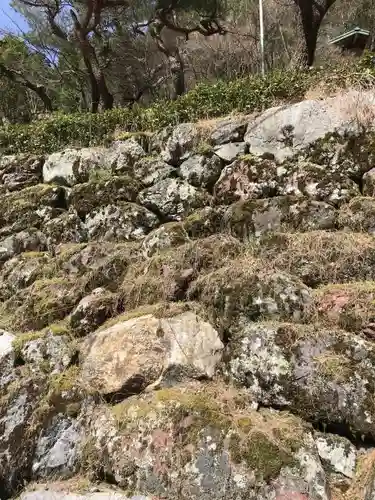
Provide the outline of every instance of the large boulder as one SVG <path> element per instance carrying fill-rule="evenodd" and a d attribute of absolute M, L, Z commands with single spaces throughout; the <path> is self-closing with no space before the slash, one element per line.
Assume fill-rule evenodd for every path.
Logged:
<path fill-rule="evenodd" d="M 47 250 L 47 240 L 46 236 L 35 228 L 31 228 L 31 229 L 18 232 L 4 238 L 0 240 L 0 264 L 11 258 L 24 252 L 39 252 Z"/>
<path fill-rule="evenodd" d="M 375 100 L 371 91 L 365 92 L 354 91 L 344 97 L 340 95 L 323 100 L 306 100 L 292 105 L 275 107 L 267 110 L 249 123 L 245 138 L 250 148 L 251 153 L 258 155 L 271 154 L 280 162 L 302 150 L 319 139 L 323 138 L 328 134 L 359 134 L 362 126 L 359 117 L 359 110 L 360 106 L 373 109 L 375 105 Z"/>
<path fill-rule="evenodd" d="M 196 187 L 202 187 L 206 189 L 211 190 L 213 186 L 219 177 L 224 165 L 218 156 L 214 155 L 209 158 L 202 155 L 193 155 L 182 163 L 179 170 L 181 177 L 190 184 Z"/>
<path fill-rule="evenodd" d="M 375 236 L 375 198 L 358 196 L 353 198 L 347 203 L 341 206 L 338 216 L 338 227 L 341 229 L 357 232 L 367 232 Z"/>
<path fill-rule="evenodd" d="M 87 230 L 84 223 L 75 210 L 71 208 L 67 211 L 60 212 L 60 215 L 46 222 L 43 228 L 43 232 L 46 238 L 48 250 L 54 252 L 56 246 L 62 243 L 82 243 L 87 241 Z"/>
<path fill-rule="evenodd" d="M 247 388 L 250 397 L 262 405 L 285 408 L 307 420 L 320 425 L 333 425 L 341 427 L 343 433 L 375 437 L 375 408 L 372 396 L 375 385 L 375 349 L 372 343 L 341 330 L 327 329 L 312 325 L 301 325 L 266 323 L 254 324 L 250 323 L 231 339 L 228 369 L 229 377 L 238 385 Z"/>
<path fill-rule="evenodd" d="M 53 153 L 47 157 L 43 167 L 43 182 L 59 184 L 65 186 L 72 186 L 77 183 L 82 182 L 86 182 L 89 178 L 90 174 L 95 170 L 103 169 L 105 153 L 104 148 L 83 148 L 81 149 L 67 149 L 61 152 Z"/>
<path fill-rule="evenodd" d="M 238 157 L 240 157 L 246 154 L 248 149 L 246 142 L 234 142 L 219 146 L 214 149 L 216 155 L 222 160 L 227 163 L 231 163 Z"/>
<path fill-rule="evenodd" d="M 159 220 L 156 215 L 142 206 L 131 203 L 122 202 L 117 204 L 112 204 L 94 209 L 87 215 L 84 225 L 87 231 L 87 236 L 89 240 L 119 241 L 136 240 L 142 238 L 159 224 Z"/>
<path fill-rule="evenodd" d="M 61 414 L 59 414 L 53 417 L 48 427 L 43 430 L 37 442 L 32 465 L 33 477 L 46 477 L 50 476 L 63 478 L 71 476 L 77 471 L 80 461 L 80 450 L 83 438 L 82 429 L 77 421 Z"/>
<path fill-rule="evenodd" d="M 200 136 L 200 132 L 196 125 L 192 123 L 183 123 L 175 127 L 163 146 L 161 152 L 161 158 L 167 163 L 176 166 L 182 161 L 188 158 L 192 153 L 195 147 L 199 142 Z"/>
<path fill-rule="evenodd" d="M 38 333 L 34 334 L 35 338 L 30 333 L 30 339 L 27 338 L 28 334 L 21 335 L 15 339 L 14 345 L 17 349 L 17 353 L 22 362 L 27 363 L 30 369 L 35 371 L 46 370 L 52 375 L 59 374 L 65 371 L 70 365 L 76 354 L 76 350 L 70 338 L 66 335 L 56 335 L 57 326 L 55 325 L 54 331 L 47 331 L 39 336 Z"/>
<path fill-rule="evenodd" d="M 30 477 L 32 459 L 35 447 L 35 437 L 36 427 L 32 425 L 32 416 L 39 404 L 39 398 L 44 386 L 43 380 L 29 377 L 26 372 L 25 377 L 20 376 L 9 385 L 4 388 L 0 387 L 0 488 L 1 498 L 7 499 L 13 497 L 17 490 L 22 487 L 26 478 Z"/>
<path fill-rule="evenodd" d="M 92 332 L 109 318 L 119 312 L 121 301 L 117 295 L 107 291 L 103 288 L 97 288 L 92 291 L 90 295 L 84 297 L 72 312 L 70 316 L 70 326 L 76 334 L 83 336 Z"/>
<path fill-rule="evenodd" d="M 242 117 L 238 118 L 233 117 L 228 119 L 220 120 L 212 126 L 210 137 L 210 141 L 215 145 L 221 145 L 233 142 L 242 142 L 246 131 L 247 126 L 247 122 L 246 118 Z"/>
<path fill-rule="evenodd" d="M 256 158 L 249 155 L 235 161 L 224 169 L 214 188 L 215 202 L 226 204 L 240 200 L 254 199 L 288 195 L 303 196 L 319 201 L 323 201 L 336 205 L 349 201 L 352 197 L 360 195 L 359 186 L 350 178 L 340 171 L 333 172 L 324 166 L 302 161 L 288 164 L 281 166 L 270 160 Z"/>
<path fill-rule="evenodd" d="M 257 412 L 249 409 L 249 401 L 246 394 L 234 389 L 226 390 L 221 385 L 198 386 L 194 385 L 160 390 L 137 398 L 131 398 L 111 408 L 97 408 L 91 419 L 90 433 L 93 438 L 92 455 L 95 459 L 91 466 L 94 470 L 101 466 L 104 474 L 114 478 L 117 484 L 125 489 L 168 499 L 195 500 L 246 500 L 250 499 L 259 500 L 291 499 L 328 500 L 329 494 L 325 476 L 309 426 L 294 416 L 266 410 Z"/>
<path fill-rule="evenodd" d="M 176 168 L 169 165 L 156 156 L 147 156 L 141 158 L 135 163 L 133 171 L 134 180 L 135 179 L 141 182 L 144 187 L 148 187 L 156 183 L 169 177 L 177 177 L 177 172 Z"/>
<path fill-rule="evenodd" d="M 44 161 L 42 157 L 30 155 L 10 155 L 0 157 L 0 176 L 2 184 L 10 191 L 20 190 L 22 189 L 42 182 L 42 169 Z"/>
<path fill-rule="evenodd" d="M 81 376 L 83 385 L 106 396 L 117 396 L 121 398 L 141 392 L 149 386 L 166 377 L 171 370 L 180 370 L 193 377 L 213 377 L 217 363 L 220 361 L 223 346 L 216 331 L 209 325 L 190 311 L 170 318 L 158 318 L 150 314 L 118 323 L 106 329 L 91 334 L 85 341 L 81 348 L 82 371 Z"/>
<path fill-rule="evenodd" d="M 337 214 L 335 208 L 329 203 L 312 200 L 306 197 L 290 196 L 280 196 L 276 197 L 268 198 L 257 200 L 250 200 L 238 201 L 227 208 L 223 216 L 223 226 L 232 234 L 243 239 L 247 239 L 254 235 L 259 236 L 268 232 L 308 231 L 317 230 L 334 229 L 336 225 Z"/>
<path fill-rule="evenodd" d="M 301 281 L 291 274 L 279 270 L 250 256 L 247 256 L 230 261 L 219 269 L 201 276 L 191 285 L 188 291 L 188 298 L 203 303 L 217 327 L 234 330 L 245 322 L 259 320 L 263 318 L 276 319 L 280 318 L 300 320 L 311 301 L 310 291 Z"/>
<path fill-rule="evenodd" d="M 128 176 L 113 176 L 106 179 L 101 179 L 80 184 L 73 187 L 69 194 L 68 201 L 69 206 L 73 207 L 81 217 L 84 217 L 93 210 L 98 207 L 110 204 L 115 204 L 122 201 L 129 202 L 135 202 L 140 186 L 135 180 Z"/>
<path fill-rule="evenodd" d="M 20 290 L 29 286 L 43 274 L 44 267 L 51 261 L 46 252 L 24 252 L 19 255 L 12 258 L 3 264 L 0 275 L 0 296 L 1 300 L 6 300 Z"/>
<path fill-rule="evenodd" d="M 184 228 L 183 223 L 179 222 L 171 222 L 165 224 L 154 230 L 146 236 L 142 244 L 142 252 L 145 257 L 150 257 L 154 254 L 168 248 L 181 245 L 188 242 L 189 240 L 188 234 Z"/>
<path fill-rule="evenodd" d="M 146 153 L 142 147 L 133 137 L 124 141 L 115 141 L 110 148 L 106 151 L 105 162 L 106 168 L 108 168 L 116 175 L 132 175 L 135 163 L 147 156 Z"/>
<path fill-rule="evenodd" d="M 0 228 L 9 227 L 8 234 L 28 229 L 31 227 L 42 227 L 45 222 L 59 214 L 61 209 L 66 207 L 65 198 L 66 194 L 63 188 L 46 185 L 42 184 L 38 184 L 21 190 L 0 196 Z M 6 235 L 3 229 L 1 234 Z"/>
<path fill-rule="evenodd" d="M 178 220 L 190 214 L 195 210 L 209 204 L 210 200 L 209 194 L 205 191 L 195 187 L 180 179 L 171 178 L 163 180 L 140 192 L 138 198 L 139 203 L 154 212 L 159 214 L 163 218 L 171 220 Z"/>
<path fill-rule="evenodd" d="M 338 435 L 326 433 L 317 433 L 315 436 L 315 442 L 317 446 L 319 455 L 324 464 L 330 468 L 335 472 L 352 479 L 354 476 L 357 463 L 357 449 L 350 440 Z"/>

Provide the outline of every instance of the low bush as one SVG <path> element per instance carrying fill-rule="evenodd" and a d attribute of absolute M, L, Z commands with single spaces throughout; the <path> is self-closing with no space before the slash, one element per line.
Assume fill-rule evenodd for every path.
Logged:
<path fill-rule="evenodd" d="M 372 59 L 367 55 L 356 64 L 329 70 L 329 74 L 324 70 L 294 71 L 271 72 L 264 78 L 259 75 L 251 76 L 228 82 L 221 81 L 214 84 L 200 84 L 196 88 L 175 101 L 160 101 L 147 108 L 137 107 L 130 109 L 117 108 L 113 110 L 97 114 L 54 114 L 43 120 L 26 124 L 13 124 L 0 127 L 0 153 L 11 154 L 23 152 L 34 153 L 47 153 L 59 150 L 69 145 L 80 147 L 101 144 L 112 139 L 116 131 L 120 130 L 125 132 L 142 131 L 155 131 L 169 125 L 227 115 L 235 112 L 248 113 L 270 107 L 284 101 L 291 102 L 303 98 L 307 91 L 323 80 L 327 89 L 355 85 L 367 86 L 373 77 Z"/>

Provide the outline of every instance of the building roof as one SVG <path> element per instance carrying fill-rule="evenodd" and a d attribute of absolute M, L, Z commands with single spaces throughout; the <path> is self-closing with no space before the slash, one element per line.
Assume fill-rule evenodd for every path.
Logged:
<path fill-rule="evenodd" d="M 348 44 L 355 45 L 357 41 L 367 39 L 371 33 L 367 30 L 363 29 L 359 27 L 356 27 L 330 40 L 328 44 L 346 45 Z"/>

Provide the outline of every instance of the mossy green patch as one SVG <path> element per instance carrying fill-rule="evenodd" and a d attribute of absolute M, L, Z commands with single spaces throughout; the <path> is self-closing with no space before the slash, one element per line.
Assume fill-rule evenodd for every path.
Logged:
<path fill-rule="evenodd" d="M 70 204 L 74 207 L 82 217 L 87 214 L 97 207 L 112 204 L 114 204 L 119 201 L 134 202 L 140 189 L 140 185 L 132 178 L 128 176 L 111 176 L 107 178 L 101 178 L 85 183 L 79 184 L 73 187 L 69 200 Z"/>
<path fill-rule="evenodd" d="M 231 456 L 235 463 L 245 463 L 247 467 L 253 470 L 257 476 L 266 481 L 269 481 L 278 476 L 283 466 L 293 466 L 296 462 L 292 453 L 287 452 L 271 441 L 270 437 L 260 432 L 253 432 L 245 440 L 241 440 L 239 435 L 231 435 L 230 446 Z"/>

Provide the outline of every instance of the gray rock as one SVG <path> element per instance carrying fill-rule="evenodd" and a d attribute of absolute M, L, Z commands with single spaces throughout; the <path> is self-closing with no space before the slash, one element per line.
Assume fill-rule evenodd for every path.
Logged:
<path fill-rule="evenodd" d="M 144 187 L 148 187 L 156 183 L 169 177 L 176 177 L 176 169 L 163 161 L 157 157 L 143 157 L 137 161 L 134 166 L 134 178 L 140 181 Z"/>
<path fill-rule="evenodd" d="M 229 356 L 228 372 L 233 381 L 246 388 L 253 399 L 259 403 L 269 406 L 281 406 L 311 421 L 326 423 L 332 422 L 346 426 L 354 433 L 375 436 L 375 413 L 371 398 L 375 382 L 374 371 L 374 347 L 372 343 L 346 332 L 321 328 L 313 325 L 269 324 L 249 324 L 231 341 L 231 352 Z"/>
<path fill-rule="evenodd" d="M 34 228 L 27 231 L 22 231 L 7 237 L 0 241 L 0 262 L 3 262 L 23 252 L 36 251 L 45 251 L 47 248 L 47 240 L 44 234 Z"/>
<path fill-rule="evenodd" d="M 142 249 L 143 255 L 147 258 L 149 258 L 157 252 L 165 249 L 189 242 L 189 237 L 182 223 L 174 223 L 172 222 L 164 224 L 147 235 L 142 244 Z"/>
<path fill-rule="evenodd" d="M 143 158 L 146 157 L 146 153 L 140 144 L 134 139 L 132 138 L 127 140 L 114 142 L 109 150 L 107 150 L 105 160 L 105 165 L 109 168 L 117 175 L 126 174 L 130 174 L 133 172 L 133 168 L 136 163 Z"/>
<path fill-rule="evenodd" d="M 244 142 L 233 143 L 225 144 L 214 149 L 215 154 L 221 159 L 227 163 L 231 163 L 238 157 L 245 155 L 247 151 L 248 145 Z"/>
<path fill-rule="evenodd" d="M 265 265 L 263 261 L 258 261 L 248 256 L 231 260 L 224 266 L 210 273 L 201 275 L 190 287 L 188 291 L 188 298 L 202 303 L 217 327 L 234 330 L 249 322 L 266 318 L 271 320 L 292 318 L 296 321 L 300 321 L 311 302 L 310 290 L 298 279 L 293 275 Z"/>
<path fill-rule="evenodd" d="M 45 337 L 25 342 L 21 350 L 21 356 L 24 362 L 35 365 L 37 370 L 41 364 L 49 363 L 49 370 L 52 374 L 57 373 L 62 373 L 70 364 L 75 353 L 75 352 L 72 348 L 71 341 L 68 336 L 63 335 L 59 336 L 51 334 Z"/>
<path fill-rule="evenodd" d="M 15 375 L 14 376 L 13 370 L 15 358 L 15 352 L 13 347 L 13 343 L 16 337 L 14 335 L 3 330 L 0 330 L 0 390 L 13 380 Z"/>
<path fill-rule="evenodd" d="M 335 209 L 331 204 L 319 201 L 311 200 L 305 197 L 291 196 L 277 196 L 279 197 L 268 198 L 257 200 L 248 200 L 236 202 L 226 209 L 223 219 L 223 226 L 227 229 L 235 236 L 245 240 L 254 236 L 260 236 L 269 232 L 309 231 L 318 230 L 326 230 L 335 229 L 336 225 L 337 214 Z"/>
<path fill-rule="evenodd" d="M 182 178 L 195 187 L 202 187 L 207 189 L 211 189 L 215 183 L 217 181 L 224 166 L 223 162 L 215 155 L 210 158 L 199 155 L 193 155 L 182 163 L 179 170 Z"/>
<path fill-rule="evenodd" d="M 70 325 L 77 335 L 85 335 L 92 332 L 110 317 L 115 315 L 121 307 L 119 307 L 120 301 L 118 295 L 109 292 L 102 288 L 96 288 L 91 293 L 91 294 L 83 298 L 72 312 L 70 316 Z"/>
<path fill-rule="evenodd" d="M 28 287 L 42 274 L 42 268 L 49 262 L 49 258 L 46 253 L 38 252 L 27 252 L 14 257 L 4 263 L 1 270 L 0 279 L 0 296 L 1 300 L 5 300 L 9 298 L 21 289 Z"/>
<path fill-rule="evenodd" d="M 195 187 L 180 179 L 166 179 L 140 192 L 138 198 L 139 203 L 149 209 L 165 218 L 172 220 L 180 220 L 184 217 L 192 213 L 195 209 L 203 207 L 209 203 L 210 197 L 208 193 Z"/>
<path fill-rule="evenodd" d="M 161 155 L 162 160 L 169 164 L 177 166 L 182 161 L 188 158 L 199 141 L 200 134 L 195 124 L 191 123 L 185 123 L 176 126 L 173 130 L 164 147 L 162 148 Z"/>
<path fill-rule="evenodd" d="M 322 100 L 306 100 L 293 105 L 288 105 L 276 107 L 267 110 L 250 123 L 245 136 L 245 140 L 250 147 L 250 152 L 257 155 L 272 154 L 279 162 L 289 157 L 330 133 L 358 133 L 362 130 L 358 112 L 361 106 L 375 106 L 374 97 L 371 92 L 358 92 L 354 91 L 347 95 L 344 102 L 342 95 Z"/>
<path fill-rule="evenodd" d="M 375 167 L 367 172 L 363 175 L 363 195 L 365 196 L 374 197 L 375 193 Z"/>
<path fill-rule="evenodd" d="M 140 392 L 149 386 L 160 383 L 169 371 L 176 369 L 183 370 L 187 376 L 212 378 L 224 347 L 217 333 L 209 323 L 203 321 L 191 311 L 169 318 L 157 318 L 152 315 L 147 315 L 121 322 L 90 335 L 81 347 L 81 361 L 82 365 L 81 378 L 84 387 L 97 391 L 104 395 L 121 394 L 122 397 Z"/>
<path fill-rule="evenodd" d="M 246 500 L 250 499 L 259 500 L 291 499 L 328 500 L 329 496 L 325 477 L 310 430 L 302 421 L 290 415 L 264 410 L 257 412 L 250 409 L 245 393 L 241 394 L 233 388 L 229 391 L 223 391 L 221 386 L 202 387 L 201 384 L 156 391 L 124 402 L 116 407 L 116 417 L 106 408 L 99 409 L 92 414 L 90 432 L 94 439 L 94 447 L 98 454 L 97 465 L 106 458 L 107 470 L 125 490 L 134 484 L 137 490 L 163 498 L 189 498 L 193 500 Z M 160 468 L 156 464 L 166 464 L 173 455 L 173 467 Z"/>
<path fill-rule="evenodd" d="M 142 239 L 147 233 L 158 225 L 159 221 L 156 215 L 143 207 L 132 203 L 119 203 L 116 205 L 110 205 L 98 208 L 89 213 L 86 218 L 84 225 L 89 240 L 122 241 Z"/>
<path fill-rule="evenodd" d="M 49 489 L 44 490 L 42 489 L 37 489 L 34 491 L 22 493 L 18 500 L 153 500 L 153 498 L 147 496 L 139 495 L 132 496 L 130 497 L 122 493 L 108 490 L 108 491 L 85 493 L 80 492 L 76 493 L 69 491 L 52 491 Z"/>
<path fill-rule="evenodd" d="M 49 476 L 66 478 L 74 474 L 79 466 L 80 456 L 80 448 L 82 440 L 82 430 L 78 422 L 60 414 L 54 417 L 48 427 L 43 432 L 39 438 L 37 443 L 32 465 L 32 470 L 34 477 L 47 477 Z"/>
<path fill-rule="evenodd" d="M 229 119 L 220 121 L 215 125 L 210 137 L 212 143 L 216 145 L 221 145 L 232 142 L 242 142 L 246 131 L 247 123 L 246 119 L 231 118 Z"/>
<path fill-rule="evenodd" d="M 10 390 L 0 388 L 0 394 L 2 401 L 0 408 L 0 486 L 2 498 L 11 498 L 16 490 L 30 474 L 31 461 L 35 443 L 35 430 L 30 425 L 32 415 L 39 403 L 39 397 L 44 387 L 42 380 L 27 378 L 17 379 L 16 385 Z"/>
<path fill-rule="evenodd" d="M 7 156 L 0 157 L 0 176 L 3 185 L 10 191 L 20 190 L 30 186 L 38 184 L 42 182 L 42 170 L 44 159 L 41 157 L 25 155 L 11 155 Z"/>
<path fill-rule="evenodd" d="M 339 206 L 343 203 L 347 202 L 353 197 L 360 195 L 359 187 L 353 180 L 343 173 L 338 170 L 334 172 L 323 165 L 319 165 L 309 162 L 301 161 L 290 167 L 285 168 L 285 174 L 279 185 L 279 193 L 282 195 L 290 195 L 305 196 L 309 198 Z M 284 167 L 279 167 L 277 171 L 281 172 Z"/>
<path fill-rule="evenodd" d="M 268 198 L 280 194 L 280 188 L 287 173 L 286 169 L 282 168 L 278 168 L 274 162 L 267 160 L 262 160 L 255 158 L 249 157 L 247 158 L 238 159 L 230 165 L 226 166 L 223 170 L 220 177 L 216 183 L 214 189 L 214 195 L 216 203 L 223 204 L 229 204 L 239 200 L 263 198 Z"/>
<path fill-rule="evenodd" d="M 354 445 L 347 439 L 337 435 L 329 434 L 317 433 L 315 437 L 315 443 L 316 443 L 319 455 L 323 462 L 329 465 L 332 470 L 349 478 L 353 478 L 355 474 L 356 463 L 357 459 L 357 451 Z"/>
<path fill-rule="evenodd" d="M 63 243 L 81 243 L 86 242 L 88 237 L 85 225 L 73 208 L 66 212 L 63 212 L 58 216 L 46 222 L 43 228 L 43 231 L 47 239 L 47 243 L 48 249 L 52 249 L 57 245 Z"/>
<path fill-rule="evenodd" d="M 43 167 L 43 182 L 59 184 L 65 186 L 72 186 L 77 183 L 87 181 L 92 170 L 103 168 L 104 152 L 104 148 L 83 148 L 78 150 L 74 149 L 67 149 L 61 152 L 52 154 L 47 157 Z"/>

